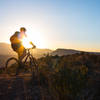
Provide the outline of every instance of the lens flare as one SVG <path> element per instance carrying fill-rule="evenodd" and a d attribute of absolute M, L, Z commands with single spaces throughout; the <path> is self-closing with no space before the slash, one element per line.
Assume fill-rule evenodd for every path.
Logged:
<path fill-rule="evenodd" d="M 32 44 L 31 46 L 30 41 L 28 38 L 24 37 L 22 40 L 22 43 L 25 48 L 32 48 Z"/>

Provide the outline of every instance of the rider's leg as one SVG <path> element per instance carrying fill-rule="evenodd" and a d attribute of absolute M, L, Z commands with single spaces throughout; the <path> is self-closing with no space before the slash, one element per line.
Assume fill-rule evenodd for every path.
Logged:
<path fill-rule="evenodd" d="M 23 59 L 26 55 L 26 50 L 24 48 L 22 52 L 22 50 L 23 49 L 19 50 L 18 49 L 18 54 L 19 64 L 19 68 L 22 67 L 23 67 L 22 59 L 23 61 Z"/>
<path fill-rule="evenodd" d="M 17 54 L 18 52 L 18 58 L 21 63 L 22 59 L 26 56 L 26 49 L 22 46 L 21 45 L 19 49 L 18 47 Z"/>
<path fill-rule="evenodd" d="M 25 48 L 21 54 L 20 52 L 19 59 L 21 62 L 23 59 L 26 55 L 26 51 Z"/>

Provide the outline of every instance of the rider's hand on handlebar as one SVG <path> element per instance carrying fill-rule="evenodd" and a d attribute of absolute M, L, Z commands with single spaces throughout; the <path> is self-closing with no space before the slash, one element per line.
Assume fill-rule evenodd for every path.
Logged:
<path fill-rule="evenodd" d="M 31 48 L 36 48 L 36 47 L 31 41 L 30 43 L 33 47 Z"/>
<path fill-rule="evenodd" d="M 35 44 L 33 48 L 36 48 Z"/>

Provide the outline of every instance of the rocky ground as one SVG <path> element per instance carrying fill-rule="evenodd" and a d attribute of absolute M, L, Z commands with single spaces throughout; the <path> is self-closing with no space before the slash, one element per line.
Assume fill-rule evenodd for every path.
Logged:
<path fill-rule="evenodd" d="M 25 99 L 27 95 L 26 93 L 27 89 L 26 85 L 29 80 L 29 77 L 18 77 L 20 76 L 16 77 L 8 77 L 3 75 L 3 77 L 1 74 L 0 79 L 0 100 L 25 100 Z"/>
<path fill-rule="evenodd" d="M 4 75 L 0 75 L 0 100 L 53 100 L 53 98 L 48 91 L 48 89 L 39 85 L 39 83 L 38 79 L 34 77 L 34 80 L 31 84 L 31 75 L 28 74 L 24 75 L 20 75 L 16 77 L 10 77 L 5 74 Z"/>

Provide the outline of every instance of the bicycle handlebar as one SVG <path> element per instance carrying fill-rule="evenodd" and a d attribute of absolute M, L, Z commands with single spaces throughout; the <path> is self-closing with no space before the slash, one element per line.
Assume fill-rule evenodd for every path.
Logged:
<path fill-rule="evenodd" d="M 35 44 L 32 48 L 33 49 L 37 48 L 36 47 Z"/>
<path fill-rule="evenodd" d="M 33 46 L 32 49 L 36 48 L 36 46 L 31 42 L 29 43 Z"/>
<path fill-rule="evenodd" d="M 36 47 L 34 44 L 32 48 L 26 48 L 26 50 L 35 49 Z"/>

